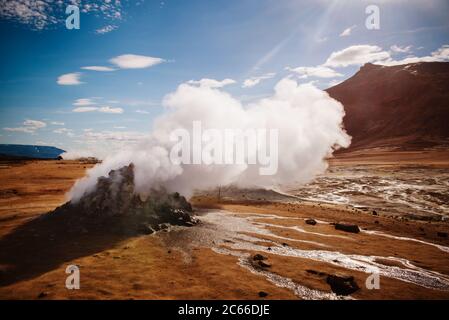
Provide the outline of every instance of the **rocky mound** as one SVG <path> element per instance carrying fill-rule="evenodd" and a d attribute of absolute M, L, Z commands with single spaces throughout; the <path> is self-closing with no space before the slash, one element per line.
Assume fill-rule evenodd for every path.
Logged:
<path fill-rule="evenodd" d="M 193 226 L 198 222 L 193 216 L 193 211 L 189 202 L 178 193 L 168 193 L 164 190 L 154 190 L 148 198 L 143 199 L 134 191 L 134 165 L 129 165 L 117 170 L 110 171 L 108 177 L 99 177 L 95 190 L 85 195 L 76 203 L 68 202 L 46 215 L 42 216 L 42 219 L 57 219 L 65 224 L 69 232 L 88 232 L 94 230 L 100 230 L 124 233 L 151 233 L 162 229 L 166 229 L 171 225 Z"/>

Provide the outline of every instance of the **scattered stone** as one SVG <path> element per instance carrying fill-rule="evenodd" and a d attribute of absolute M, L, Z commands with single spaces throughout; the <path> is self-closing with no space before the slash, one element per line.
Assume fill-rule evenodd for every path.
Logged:
<path fill-rule="evenodd" d="M 376 210 L 373 210 L 372 213 L 372 215 L 377 216 L 378 216 L 378 214 Z"/>
<path fill-rule="evenodd" d="M 335 225 L 335 229 L 347 232 L 355 233 L 359 233 L 360 231 L 359 227 L 356 225 L 346 224 L 336 223 Z"/>
<path fill-rule="evenodd" d="M 268 296 L 268 293 L 264 292 L 265 291 L 261 291 L 258 293 L 259 297 L 263 298 Z"/>
<path fill-rule="evenodd" d="M 48 293 L 43 291 L 44 292 L 42 292 L 38 295 L 38 299 L 44 298 L 44 297 L 48 296 Z"/>
<path fill-rule="evenodd" d="M 376 219 L 375 224 L 379 224 L 379 221 L 377 220 Z"/>
<path fill-rule="evenodd" d="M 356 282 L 355 281 L 353 276 L 339 275 L 328 275 L 327 278 L 326 282 L 330 285 L 331 289 L 335 294 L 340 295 L 347 295 L 351 294 L 360 289 Z"/>
<path fill-rule="evenodd" d="M 316 220 L 312 219 L 306 219 L 305 222 L 306 224 L 311 225 L 315 225 L 317 224 Z"/>

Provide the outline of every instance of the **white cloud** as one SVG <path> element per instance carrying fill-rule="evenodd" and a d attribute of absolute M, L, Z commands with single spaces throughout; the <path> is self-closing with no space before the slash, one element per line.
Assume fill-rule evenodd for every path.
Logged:
<path fill-rule="evenodd" d="M 449 61 L 449 45 L 444 45 L 439 48 L 427 56 L 418 57 L 414 56 L 409 56 L 400 60 L 395 60 L 391 57 L 390 52 L 387 51 L 378 46 L 372 45 L 354 45 L 332 53 L 323 65 L 327 67 L 346 67 L 352 65 L 362 65 L 366 63 L 371 63 L 388 66 L 399 65 L 422 62 L 428 62 Z M 410 50 L 410 46 L 406 47 L 392 46 L 391 49 L 394 52 L 400 52 L 404 53 Z"/>
<path fill-rule="evenodd" d="M 125 111 L 121 108 L 113 108 L 109 106 L 96 107 L 92 106 L 82 106 L 80 107 L 75 108 L 71 111 L 78 113 L 90 112 L 94 112 L 109 113 L 114 114 L 121 114 Z"/>
<path fill-rule="evenodd" d="M 98 111 L 104 113 L 108 113 L 121 114 L 125 111 L 121 108 L 113 108 L 108 106 L 104 106 L 99 108 Z"/>
<path fill-rule="evenodd" d="M 82 67 L 81 69 L 93 71 L 106 72 L 115 71 L 116 69 L 110 67 L 102 66 L 84 66 L 86 67 Z"/>
<path fill-rule="evenodd" d="M 34 29 L 42 29 L 48 25 L 52 23 L 56 23 L 57 20 L 54 16 L 50 15 L 51 8 L 51 4 L 43 1 L 3 0 L 0 3 L 0 17 L 16 21 L 20 23 L 30 25 Z"/>
<path fill-rule="evenodd" d="M 449 59 L 449 45 L 443 45 L 443 46 L 436 50 L 437 51 L 432 52 L 431 56 L 436 59 L 447 60 Z"/>
<path fill-rule="evenodd" d="M 98 34 L 105 34 L 117 29 L 119 27 L 115 25 L 107 25 L 103 27 L 96 30 L 95 32 Z"/>
<path fill-rule="evenodd" d="M 386 60 L 390 58 L 390 54 L 378 46 L 372 45 L 353 45 L 342 50 L 334 52 L 331 54 L 323 66 L 334 67 L 346 67 L 352 65 L 361 65 L 370 62 L 376 62 Z"/>
<path fill-rule="evenodd" d="M 287 69 L 300 75 L 301 78 L 315 77 L 320 78 L 327 78 L 340 77 L 344 75 L 340 73 L 339 73 L 332 69 L 328 67 L 322 66 L 319 66 L 315 67 L 307 67 L 287 68 Z"/>
<path fill-rule="evenodd" d="M 32 30 L 41 30 L 56 24 L 61 27 L 65 27 L 65 19 L 68 17 L 65 11 L 68 4 L 73 4 L 79 6 L 81 14 L 94 14 L 95 16 L 107 21 L 118 21 L 122 19 L 123 1 L 117 0 L 107 0 L 103 1 L 93 0 L 72 0 L 68 1 L 56 0 L 0 0 L 0 18 L 28 25 Z M 100 34 L 112 31 L 118 27 L 116 25 L 110 24 L 95 31 Z M 136 5 L 140 2 L 137 0 Z M 132 3 L 132 1 L 127 2 Z"/>
<path fill-rule="evenodd" d="M 58 77 L 57 82 L 60 85 L 79 85 L 83 83 L 80 81 L 81 73 L 67 73 L 69 74 L 64 74 Z"/>
<path fill-rule="evenodd" d="M 412 47 L 411 45 L 402 47 L 400 46 L 394 45 L 389 48 L 393 51 L 391 52 L 398 53 L 406 53 L 410 52 L 410 51 Z"/>
<path fill-rule="evenodd" d="M 23 122 L 23 126 L 19 127 L 12 127 L 14 128 L 9 127 L 3 128 L 3 130 L 11 132 L 35 133 L 38 130 L 46 127 L 47 125 L 45 122 L 37 120 L 32 120 L 28 119 Z"/>
<path fill-rule="evenodd" d="M 73 104 L 75 106 L 86 106 L 95 105 L 96 103 L 89 98 L 79 98 L 81 99 L 77 99 Z"/>
<path fill-rule="evenodd" d="M 443 45 L 435 51 L 430 54 L 431 55 L 419 57 L 414 56 L 410 56 L 400 60 L 388 59 L 384 61 L 381 61 L 377 63 L 382 65 L 391 66 L 407 64 L 411 63 L 428 62 L 440 62 L 449 61 L 449 45 Z"/>
<path fill-rule="evenodd" d="M 96 107 L 90 107 L 86 106 L 88 107 L 78 107 L 73 109 L 72 111 L 78 113 L 88 112 L 92 112 L 98 110 L 98 108 Z"/>
<path fill-rule="evenodd" d="M 99 140 L 125 141 L 138 141 L 143 139 L 147 137 L 147 135 L 138 132 L 134 132 L 130 131 L 131 132 L 123 131 L 102 131 L 98 132 L 92 131 L 87 131 L 89 132 L 85 132 L 84 137 L 88 140 L 98 141 Z"/>
<path fill-rule="evenodd" d="M 137 110 L 134 112 L 141 114 L 148 114 L 151 112 L 144 110 Z"/>
<path fill-rule="evenodd" d="M 65 134 L 70 137 L 74 137 L 74 134 L 72 129 L 62 128 L 57 129 L 53 130 L 54 133 L 61 134 Z"/>
<path fill-rule="evenodd" d="M 342 37 L 351 35 L 352 31 L 352 30 L 356 28 L 356 25 L 352 25 L 354 26 L 349 27 L 344 30 L 343 31 L 339 36 Z"/>
<path fill-rule="evenodd" d="M 165 60 L 161 58 L 146 56 L 130 54 L 121 55 L 110 59 L 110 62 L 122 69 L 129 69 L 146 68 L 165 62 Z"/>
<path fill-rule="evenodd" d="M 186 83 L 193 85 L 196 85 L 200 87 L 216 88 L 220 88 L 228 85 L 236 83 L 236 81 L 228 78 L 220 81 L 220 80 L 211 79 L 207 78 L 204 78 L 200 80 L 191 80 Z"/>
<path fill-rule="evenodd" d="M 66 124 L 63 122 L 54 121 L 50 123 L 52 124 L 51 125 L 59 126 L 63 126 Z"/>
<path fill-rule="evenodd" d="M 252 77 L 244 80 L 242 87 L 245 88 L 256 86 L 258 84 L 262 81 L 268 79 L 273 78 L 275 75 L 275 73 L 269 73 L 259 76 Z"/>

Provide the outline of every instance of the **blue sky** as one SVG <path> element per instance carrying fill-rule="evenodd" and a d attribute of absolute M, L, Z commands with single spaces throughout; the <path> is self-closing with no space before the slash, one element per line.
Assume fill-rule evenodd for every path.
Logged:
<path fill-rule="evenodd" d="M 233 79 L 223 89 L 246 103 L 270 94 L 276 82 L 287 76 L 294 77 L 300 82 L 314 81 L 315 85 L 324 89 L 353 75 L 364 62 L 391 64 L 421 61 L 447 61 L 449 48 L 444 46 L 449 44 L 449 3 L 445 1 L 400 1 L 263 0 L 113 1 L 75 1 L 81 8 L 79 30 L 66 30 L 64 9 L 71 1 L 55 1 L 47 6 L 35 7 L 32 0 L 7 0 L 0 0 L 0 32 L 3 44 L 0 53 L 0 143 L 13 143 L 54 145 L 67 150 L 108 150 L 112 144 L 137 140 L 150 131 L 153 118 L 163 112 L 162 99 L 180 84 L 191 80 L 210 79 Z M 370 4 L 376 4 L 380 10 L 380 30 L 368 30 L 365 26 L 366 15 L 365 8 Z M 113 71 L 98 71 L 82 69 L 91 66 L 113 69 Z"/>

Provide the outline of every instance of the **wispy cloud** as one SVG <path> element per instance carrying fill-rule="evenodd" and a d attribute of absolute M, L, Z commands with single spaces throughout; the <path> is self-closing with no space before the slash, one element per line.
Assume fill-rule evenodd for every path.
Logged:
<path fill-rule="evenodd" d="M 341 32 L 339 36 L 342 37 L 350 36 L 352 32 L 352 30 L 356 28 L 356 25 L 354 25 L 352 26 L 347 28 Z"/>
<path fill-rule="evenodd" d="M 98 110 L 98 108 L 96 107 L 92 107 L 86 106 L 88 107 L 78 107 L 73 109 L 72 112 L 78 113 L 91 112 Z"/>
<path fill-rule="evenodd" d="M 236 81 L 228 78 L 223 80 L 218 80 L 206 78 L 204 78 L 200 80 L 191 80 L 187 82 L 188 84 L 195 85 L 202 87 L 215 88 L 219 88 L 232 84 L 236 83 Z"/>
<path fill-rule="evenodd" d="M 74 134 L 72 129 L 63 128 L 59 128 L 54 130 L 53 129 L 53 133 L 62 134 L 64 134 L 70 137 L 74 137 L 76 135 Z"/>
<path fill-rule="evenodd" d="M 96 30 L 95 32 L 98 34 L 105 34 L 115 30 L 119 27 L 115 25 L 107 25 L 103 27 Z"/>
<path fill-rule="evenodd" d="M 301 67 L 291 68 L 287 67 L 286 69 L 293 72 L 297 73 L 301 78 L 315 77 L 316 78 L 329 78 L 340 77 L 344 75 L 328 67 L 322 66 L 318 66 L 316 67 Z"/>
<path fill-rule="evenodd" d="M 124 54 L 110 59 L 110 62 L 120 68 L 125 69 L 133 69 L 146 68 L 165 62 L 165 60 L 161 58 L 148 56 L 139 55 L 131 54 Z"/>
<path fill-rule="evenodd" d="M 86 67 L 81 67 L 81 69 L 92 71 L 106 72 L 115 71 L 116 69 L 110 67 L 102 66 L 84 66 Z"/>
<path fill-rule="evenodd" d="M 125 111 L 123 109 L 118 107 L 114 108 L 109 106 L 103 106 L 105 107 L 100 107 L 98 110 L 98 112 L 105 113 L 121 114 Z"/>
<path fill-rule="evenodd" d="M 409 56 L 403 59 L 396 60 L 392 58 L 390 52 L 381 48 L 381 47 L 373 45 L 354 45 L 332 53 L 331 54 L 323 66 L 330 67 L 345 67 L 353 65 L 362 65 L 366 63 L 372 63 L 389 66 L 423 62 L 436 62 L 449 61 L 449 45 L 444 45 L 431 53 L 430 55 L 418 57 L 414 56 Z M 404 47 L 392 46 L 393 50 L 401 50 L 402 54 L 410 51 L 409 47 Z"/>
<path fill-rule="evenodd" d="M 109 106 L 96 107 L 92 106 L 81 106 L 83 107 L 78 107 L 73 109 L 72 112 L 78 113 L 93 112 L 107 113 L 114 114 L 121 114 L 125 111 L 123 109 L 118 107 L 114 108 Z"/>
<path fill-rule="evenodd" d="M 136 113 L 143 114 L 149 114 L 150 112 L 145 110 L 141 110 L 139 109 L 135 111 Z"/>
<path fill-rule="evenodd" d="M 34 133 L 38 130 L 46 127 L 47 125 L 44 121 L 34 120 L 28 119 L 23 122 L 21 127 L 9 127 L 3 128 L 3 130 L 13 132 Z"/>
<path fill-rule="evenodd" d="M 394 45 L 390 47 L 391 51 L 395 53 L 406 53 L 410 52 L 410 51 L 412 47 L 411 45 L 407 46 L 403 46 L 403 47 L 395 45 Z"/>
<path fill-rule="evenodd" d="M 266 74 L 259 76 L 255 76 L 244 80 L 242 87 L 245 88 L 253 87 L 260 83 L 261 81 L 272 78 L 275 76 L 275 73 L 266 73 Z"/>
<path fill-rule="evenodd" d="M 81 98 L 76 100 L 75 101 L 73 104 L 75 106 L 89 106 L 97 104 L 90 98 Z"/>
<path fill-rule="evenodd" d="M 83 82 L 80 81 L 81 73 L 77 72 L 73 73 L 64 74 L 58 77 L 57 82 L 60 85 L 79 85 L 83 83 Z"/>
<path fill-rule="evenodd" d="M 68 4 L 73 4 L 77 5 L 82 13 L 87 14 L 94 14 L 98 17 L 110 21 L 118 21 L 122 20 L 124 6 L 120 0 L 107 0 L 103 1 L 93 0 L 83 0 L 81 4 L 80 0 L 60 1 L 42 0 L 38 1 L 30 0 L 0 0 L 0 18 L 16 22 L 27 25 L 33 30 L 41 30 L 53 25 L 60 24 L 62 27 L 67 16 L 65 10 Z M 97 30 L 99 34 L 110 32 L 118 27 L 113 24 L 109 24 L 104 27 Z"/>
<path fill-rule="evenodd" d="M 370 62 L 381 61 L 390 58 L 390 54 L 386 51 L 384 51 L 381 47 L 373 45 L 353 45 L 342 50 L 331 53 L 331 54 L 323 66 L 332 67 L 346 67 L 352 65 L 359 65 L 364 64 Z"/>

